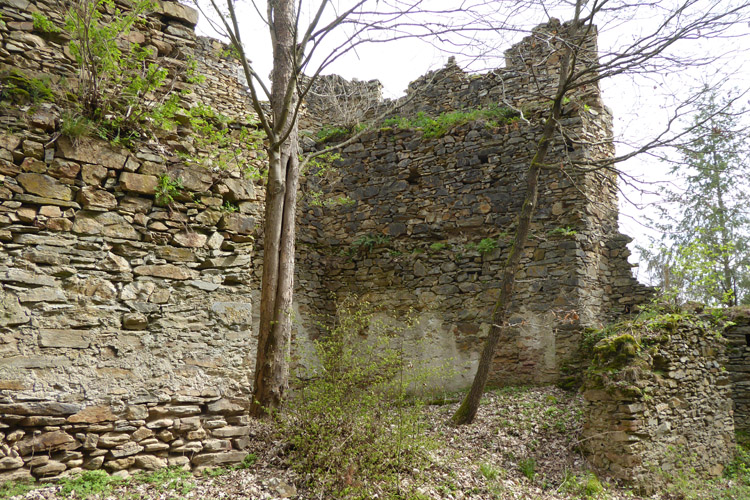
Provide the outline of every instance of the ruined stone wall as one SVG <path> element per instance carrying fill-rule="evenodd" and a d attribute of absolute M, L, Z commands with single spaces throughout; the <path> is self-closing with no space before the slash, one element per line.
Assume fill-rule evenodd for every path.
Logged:
<path fill-rule="evenodd" d="M 242 460 L 248 432 L 246 413 L 254 348 L 252 336 L 255 246 L 263 193 L 238 170 L 223 170 L 187 165 L 174 151 L 198 154 L 188 122 L 128 151 L 92 137 L 75 142 L 60 136 L 61 106 L 38 101 L 13 107 L 4 102 L 0 111 L 0 332 L 0 481 L 30 476 L 41 477 L 103 467 L 110 471 L 150 469 L 171 464 L 211 465 Z M 193 90 L 180 98 L 185 110 L 201 102 L 237 119 L 247 117 L 246 94 L 233 75 L 235 63 L 225 58 L 226 47 L 193 34 L 197 13 L 176 3 L 164 3 L 127 39 L 154 48 L 158 63 L 177 76 L 175 88 Z M 28 77 L 47 79 L 54 87 L 75 79 L 76 69 L 64 47 L 67 41 L 35 31 L 30 13 L 38 10 L 56 21 L 60 14 L 54 3 L 1 0 L 0 71 L 19 69 Z M 160 177 L 166 174 L 183 185 L 169 206 L 160 206 L 155 199 Z M 183 69 L 191 57 L 207 82 L 197 86 L 183 78 Z M 240 119 L 231 126 L 246 127 Z"/>
<path fill-rule="evenodd" d="M 744 430 L 750 429 L 750 312 L 745 306 L 730 311 L 727 318 L 735 324 L 727 327 L 724 333 L 728 342 L 727 354 L 728 360 L 726 367 L 732 382 L 732 397 L 735 406 L 734 411 L 735 425 L 737 429 Z"/>
<path fill-rule="evenodd" d="M 675 324 L 657 326 L 658 331 L 635 340 L 627 333 L 600 342 L 594 349 L 594 365 L 586 375 L 585 391 L 584 426 L 582 442 L 590 463 L 612 477 L 636 483 L 646 490 L 652 490 L 669 475 L 677 473 L 681 467 L 693 468 L 701 475 L 718 476 L 733 454 L 734 431 L 730 379 L 723 367 L 726 361 L 726 341 L 694 316 Z"/>
<path fill-rule="evenodd" d="M 523 199 L 523 180 L 541 132 L 539 109 L 548 103 L 549 84 L 557 81 L 553 69 L 559 58 L 559 40 L 549 45 L 539 41 L 565 29 L 555 20 L 508 51 L 508 67 L 486 75 L 468 76 L 451 61 L 445 68 L 414 81 L 408 92 L 416 97 L 395 112 L 400 115 L 425 112 L 434 116 L 443 111 L 498 105 L 525 109 L 530 122 L 519 121 L 494 127 L 481 123 L 461 125 L 439 138 L 425 138 L 421 131 L 382 129 L 371 132 L 343 149 L 335 178 L 308 177 L 307 192 L 324 191 L 322 197 L 306 197 L 300 225 L 301 260 L 304 267 L 323 278 L 323 290 L 357 294 L 391 312 L 415 308 L 421 324 L 409 331 L 419 357 L 436 366 L 448 360 L 454 371 L 445 383 L 448 388 L 465 387 L 472 377 L 484 337 L 489 332 L 491 311 L 498 294 L 500 276 Z M 539 201 L 513 302 L 513 326 L 498 347 L 493 380 L 500 383 L 547 382 L 559 380 L 565 368 L 574 372 L 582 326 L 597 326 L 644 300 L 647 291 L 633 280 L 627 260 L 627 238 L 617 232 L 616 178 L 605 170 L 584 173 L 572 164 L 611 157 L 611 118 L 594 86 L 578 89 L 565 106 L 561 123 L 571 141 L 556 139 L 546 162 L 557 167 L 544 170 L 540 178 Z M 496 241 L 496 248 L 476 247 L 487 237 Z M 585 45 L 595 52 L 595 39 Z M 348 204 L 335 201 L 350 197 Z"/>

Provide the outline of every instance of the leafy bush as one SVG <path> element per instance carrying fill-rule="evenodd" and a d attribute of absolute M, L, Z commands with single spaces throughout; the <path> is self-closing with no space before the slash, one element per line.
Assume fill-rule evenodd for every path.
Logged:
<path fill-rule="evenodd" d="M 280 434 L 290 442 L 291 450 L 288 458 L 292 468 L 308 479 L 313 489 L 324 491 L 336 498 L 369 498 L 378 491 L 388 497 L 398 489 L 399 475 L 405 471 L 411 471 L 422 463 L 427 443 L 420 425 L 420 404 L 407 399 L 407 387 L 416 382 L 413 374 L 419 371 L 406 366 L 402 351 L 393 347 L 392 336 L 399 334 L 374 321 L 373 310 L 369 304 L 350 299 L 343 302 L 339 309 L 336 321 L 314 345 L 319 365 L 314 378 L 299 389 L 278 419 Z"/>

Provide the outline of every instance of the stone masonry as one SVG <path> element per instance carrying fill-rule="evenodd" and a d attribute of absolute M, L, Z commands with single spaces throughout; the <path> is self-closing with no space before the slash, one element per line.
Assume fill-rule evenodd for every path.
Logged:
<path fill-rule="evenodd" d="M 723 366 L 726 362 L 726 341 L 716 330 L 706 326 L 709 320 L 692 317 L 671 324 L 657 326 L 655 333 L 646 331 L 640 339 L 626 333 L 606 339 L 595 346 L 593 365 L 586 374 L 585 391 L 584 426 L 582 442 L 590 463 L 611 477 L 639 484 L 643 489 L 652 491 L 668 476 L 690 466 L 700 475 L 718 476 L 733 456 L 734 432 L 730 377 Z"/>
<path fill-rule="evenodd" d="M 240 461 L 248 444 L 247 407 L 255 350 L 253 336 L 259 287 L 263 185 L 242 174 L 248 165 L 262 168 L 262 157 L 252 153 L 235 168 L 191 164 L 184 155 L 210 156 L 196 141 L 187 115 L 181 113 L 178 127 L 124 149 L 92 137 L 73 141 L 60 135 L 62 108 L 47 102 L 7 106 L 3 102 L 0 118 L 0 480 L 53 476 L 100 468 L 122 474 L 174 464 L 202 467 Z M 465 75 L 454 63 L 413 83 L 402 113 L 437 112 L 500 103 L 524 109 L 529 120 L 489 127 L 481 122 L 462 125 L 437 138 L 426 138 L 420 131 L 376 128 L 344 149 L 331 183 L 308 174 L 302 193 L 320 187 L 326 200 L 346 196 L 354 203 L 315 204 L 307 194 L 300 208 L 295 335 L 298 344 L 317 334 L 313 321 L 336 308 L 330 293 L 356 293 L 379 305 L 392 321 L 412 307 L 420 322 L 405 333 L 409 354 L 430 364 L 452 367 L 448 378 L 434 381 L 437 387 L 456 389 L 468 385 L 484 338 L 515 216 L 521 203 L 520 182 L 540 133 L 539 109 L 547 100 L 566 26 L 554 21 L 508 51 L 506 68 L 482 76 Z M 625 237 L 617 232 L 615 178 L 608 173 L 580 173 L 569 167 L 574 160 L 601 159 L 612 155 L 610 117 L 595 87 L 581 89 L 565 107 L 563 123 L 575 142 L 557 141 L 540 185 L 540 201 L 514 304 L 513 326 L 498 352 L 493 377 L 494 382 L 550 382 L 574 369 L 583 326 L 598 325 L 643 300 L 646 291 L 630 277 Z M 168 69 L 180 94 L 180 107 L 209 106 L 228 117 L 235 148 L 245 133 L 255 131 L 247 97 L 229 50 L 218 42 L 194 36 L 197 12 L 176 2 L 164 1 L 123 41 L 154 49 L 154 61 Z M 63 38 L 42 33 L 33 26 L 31 12 L 40 11 L 56 23 L 62 21 L 54 1 L 0 0 L 0 76 L 16 70 L 61 86 L 75 79 L 76 69 Z M 181 180 L 182 187 L 166 207 L 157 203 L 157 191 L 164 178 Z M 191 59 L 206 82 L 197 85 L 184 76 Z M 595 56 L 595 39 L 589 40 L 588 58 Z M 376 93 L 380 87 L 370 82 L 362 85 Z M 480 245 L 491 237 L 495 248 Z"/>

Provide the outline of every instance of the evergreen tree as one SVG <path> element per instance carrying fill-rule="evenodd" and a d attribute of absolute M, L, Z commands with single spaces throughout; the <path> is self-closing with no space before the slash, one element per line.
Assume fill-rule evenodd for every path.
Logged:
<path fill-rule="evenodd" d="M 716 93 L 706 92 L 700 102 L 700 108 L 686 132 L 688 141 L 678 148 L 680 159 L 669 171 L 675 178 L 672 186 L 664 190 L 666 204 L 662 206 L 662 223 L 657 224 L 663 235 L 657 250 L 644 253 L 649 268 L 665 291 L 678 291 L 680 298 L 712 304 L 734 305 L 750 298 L 750 160 L 748 150 L 750 137 L 740 124 L 740 119 L 746 111 L 733 109 L 734 100 L 730 97 L 721 98 Z"/>

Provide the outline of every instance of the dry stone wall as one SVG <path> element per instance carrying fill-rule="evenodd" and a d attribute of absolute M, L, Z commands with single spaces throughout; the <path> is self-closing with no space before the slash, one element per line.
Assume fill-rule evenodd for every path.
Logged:
<path fill-rule="evenodd" d="M 703 320 L 693 317 L 668 325 L 654 334 L 648 333 L 638 340 L 627 334 L 603 340 L 594 349 L 594 364 L 587 374 L 584 389 L 584 428 L 582 441 L 590 463 L 612 477 L 639 484 L 644 490 L 653 490 L 661 481 L 685 467 L 692 467 L 701 475 L 718 476 L 733 456 L 734 432 L 730 377 L 724 368 L 726 341 Z"/>
<path fill-rule="evenodd" d="M 507 52 L 508 67 L 493 73 L 470 77 L 453 63 L 414 82 L 399 115 L 425 112 L 434 116 L 443 111 L 499 105 L 525 109 L 531 123 L 519 121 L 494 127 L 479 122 L 455 127 L 442 137 L 428 138 L 420 131 L 383 128 L 368 133 L 342 150 L 336 178 L 308 176 L 307 193 L 322 191 L 324 195 L 306 198 L 308 205 L 302 209 L 299 238 L 304 272 L 321 276 L 324 291 L 355 293 L 391 312 L 414 309 L 420 325 L 406 331 L 417 357 L 431 365 L 442 365 L 448 360 L 453 373 L 444 384 L 447 388 L 464 387 L 470 382 L 489 323 L 516 216 L 523 201 L 523 179 L 541 133 L 538 107 L 548 102 L 549 83 L 557 80 L 554 68 L 566 27 L 553 20 Z M 557 140 L 550 151 L 548 163 L 557 167 L 545 170 L 540 178 L 539 201 L 514 298 L 512 325 L 497 351 L 493 380 L 498 383 L 551 382 L 576 371 L 582 327 L 599 325 L 644 300 L 648 292 L 633 280 L 627 260 L 629 238 L 617 232 L 616 179 L 605 171 L 583 173 L 571 164 L 611 157 L 611 118 L 596 87 L 580 88 L 565 107 L 561 124 L 575 143 Z M 541 86 L 528 90 L 531 76 Z M 586 44 L 595 55 L 595 39 Z M 327 298 L 323 293 L 317 298 L 322 305 Z"/>
<path fill-rule="evenodd" d="M 186 164 L 185 155 L 210 158 L 210 148 L 197 142 L 188 116 L 182 114 L 178 126 L 124 150 L 92 137 L 75 142 L 60 136 L 62 109 L 55 103 L 30 103 L 0 108 L 0 303 L 0 479 L 52 476 L 101 467 L 122 474 L 176 463 L 200 467 L 241 460 L 249 431 L 246 413 L 254 351 L 253 328 L 260 271 L 258 223 L 265 199 L 262 185 L 245 178 L 239 170 Z M 540 131 L 534 110 L 546 101 L 564 27 L 554 21 L 509 51 L 507 70 L 470 78 L 452 64 L 410 88 L 416 97 L 403 113 L 508 104 L 527 110 L 531 123 L 518 122 L 493 128 L 480 123 L 461 125 L 440 138 L 426 138 L 421 132 L 388 129 L 372 131 L 343 150 L 336 179 L 321 186 L 324 200 L 346 197 L 347 203 L 313 203 L 310 195 L 300 209 L 296 318 L 297 343 L 315 334 L 310 318 L 336 309 L 331 293 L 357 293 L 382 306 L 387 320 L 412 307 L 421 323 L 405 330 L 405 349 L 430 364 L 455 368 L 442 388 L 463 388 L 471 377 L 497 291 L 499 273 L 521 201 L 520 184 Z M 557 168 L 544 171 L 531 243 L 525 254 L 510 331 L 496 357 L 495 382 L 558 381 L 566 364 L 576 367 L 581 328 L 621 313 L 643 299 L 645 291 L 630 277 L 625 237 L 617 233 L 615 179 L 605 174 L 577 172 L 567 167 L 574 161 L 610 156 L 610 118 L 595 87 L 582 89 L 564 108 L 564 125 L 581 143 L 556 142 L 551 155 Z M 228 116 L 237 139 L 253 127 L 246 94 L 226 46 L 194 35 L 196 12 L 175 2 L 165 2 L 124 40 L 154 49 L 155 60 L 174 77 L 183 108 L 206 105 Z M 37 10 L 59 23 L 57 5 L 43 0 L 0 0 L 0 73 L 14 69 L 63 87 L 77 72 L 63 39 L 38 32 L 30 14 Z M 160 206 L 155 197 L 163 177 L 183 183 L 169 206 Z M 184 74 L 191 58 L 207 81 L 196 86 Z M 319 177 L 308 176 L 305 192 L 318 188 Z M 359 86 L 377 94 L 379 86 L 369 81 Z M 250 154 L 246 161 L 259 165 L 260 158 Z"/>
<path fill-rule="evenodd" d="M 255 246 L 264 193 L 238 171 L 187 165 L 176 151 L 201 155 L 188 122 L 128 151 L 92 137 L 73 141 L 59 135 L 62 110 L 56 103 L 32 103 L 13 107 L 4 102 L 0 111 L 0 332 L 0 481 L 31 476 L 38 478 L 100 467 L 112 472 L 188 464 L 199 467 L 242 460 L 247 443 L 247 402 L 254 341 L 252 337 Z M 194 36 L 195 10 L 167 1 L 136 30 L 127 35 L 129 41 L 153 48 L 158 63 L 177 76 L 175 87 L 194 91 L 181 97 L 185 110 L 200 103 L 236 118 L 230 127 L 248 127 L 245 91 L 233 75 L 236 63 L 225 58 L 226 46 Z M 1 0 L 0 72 L 18 69 L 31 78 L 48 79 L 52 85 L 63 84 L 62 78 L 74 79 L 76 70 L 62 40 L 46 37 L 33 28 L 31 13 L 38 11 L 57 21 L 60 14 L 54 3 Z M 164 175 L 183 184 L 172 203 L 160 207 L 156 195 Z M 180 73 L 191 57 L 207 82 L 196 87 Z"/>

